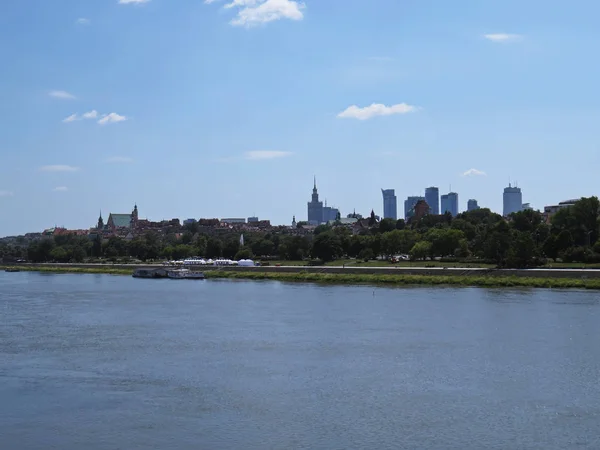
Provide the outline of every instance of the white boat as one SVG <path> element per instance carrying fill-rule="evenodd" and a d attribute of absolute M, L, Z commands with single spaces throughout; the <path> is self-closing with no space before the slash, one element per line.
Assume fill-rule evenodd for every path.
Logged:
<path fill-rule="evenodd" d="M 174 270 L 169 270 L 167 273 L 168 278 L 173 279 L 185 279 L 186 277 L 186 273 L 189 272 L 187 269 L 172 269 Z"/>
<path fill-rule="evenodd" d="M 175 279 L 204 279 L 205 277 L 204 273 L 201 272 L 191 271 L 187 269 L 176 269 L 170 270 L 167 274 L 168 278 Z"/>

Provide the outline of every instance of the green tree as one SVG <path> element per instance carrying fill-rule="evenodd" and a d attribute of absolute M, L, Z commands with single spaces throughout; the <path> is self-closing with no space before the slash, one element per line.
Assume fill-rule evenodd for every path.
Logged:
<path fill-rule="evenodd" d="M 173 248 L 172 257 L 176 260 L 180 260 L 185 259 L 191 256 L 192 254 L 192 247 L 188 245 L 182 244 L 180 244 L 174 247 Z"/>
<path fill-rule="evenodd" d="M 551 235 L 543 242 L 542 249 L 543 253 L 546 257 L 556 261 L 559 253 L 559 250 L 557 242 L 557 236 Z"/>
<path fill-rule="evenodd" d="M 223 249 L 223 245 L 221 240 L 215 237 L 210 237 L 207 242 L 205 256 L 211 259 L 218 258 L 222 256 Z"/>
<path fill-rule="evenodd" d="M 365 262 L 367 262 L 374 259 L 376 257 L 375 256 L 371 248 L 364 248 L 358 253 L 358 258 L 364 261 Z"/>
<path fill-rule="evenodd" d="M 427 241 L 419 241 L 413 246 L 409 253 L 410 257 L 412 261 L 419 260 L 424 260 L 431 254 L 432 248 L 432 244 Z"/>
<path fill-rule="evenodd" d="M 511 242 L 507 255 L 505 263 L 506 267 L 519 268 L 526 268 L 538 265 L 538 259 L 539 254 L 538 249 L 531 233 L 527 231 L 522 232 L 516 231 Z"/>
<path fill-rule="evenodd" d="M 350 238 L 347 253 L 348 256 L 353 258 L 356 257 L 360 257 L 361 252 L 365 249 L 365 239 L 363 236 L 355 235 Z"/>
<path fill-rule="evenodd" d="M 233 259 L 239 250 L 240 246 L 239 238 L 233 236 L 225 241 L 223 245 L 223 257 L 229 259 Z"/>
<path fill-rule="evenodd" d="M 532 210 L 523 210 L 511 214 L 510 217 L 512 228 L 518 231 L 522 232 L 526 232 L 533 233 L 542 222 L 542 216 L 540 212 Z"/>
<path fill-rule="evenodd" d="M 406 223 L 404 219 L 398 219 L 396 222 L 396 229 L 400 230 L 404 230 L 406 227 Z"/>
<path fill-rule="evenodd" d="M 85 259 L 87 255 L 86 251 L 80 246 L 76 246 L 72 248 L 71 258 L 72 260 L 77 263 L 82 263 Z"/>
<path fill-rule="evenodd" d="M 237 262 L 238 261 L 242 259 L 252 259 L 253 255 L 251 249 L 248 247 L 244 246 L 239 249 L 234 258 Z"/>
<path fill-rule="evenodd" d="M 96 235 L 93 242 L 92 251 L 92 256 L 98 258 L 102 257 L 102 238 L 99 234 L 97 235 Z"/>
<path fill-rule="evenodd" d="M 425 237 L 427 241 L 431 242 L 432 246 L 432 254 L 443 257 L 454 254 L 459 247 L 461 240 L 465 239 L 465 235 L 461 230 L 437 228 L 428 231 Z"/>
<path fill-rule="evenodd" d="M 390 232 L 396 229 L 396 222 L 394 219 L 388 218 L 384 218 L 386 219 L 382 219 L 379 223 L 379 232 L 381 233 L 385 233 Z"/>
<path fill-rule="evenodd" d="M 62 247 L 56 247 L 51 250 L 50 255 L 50 259 L 57 262 L 62 263 L 68 263 L 70 258 L 68 252 Z"/>
<path fill-rule="evenodd" d="M 314 258 L 320 259 L 326 262 L 335 260 L 342 255 L 342 248 L 340 238 L 334 233 L 330 231 L 327 231 L 316 236 L 313 242 L 311 253 Z"/>

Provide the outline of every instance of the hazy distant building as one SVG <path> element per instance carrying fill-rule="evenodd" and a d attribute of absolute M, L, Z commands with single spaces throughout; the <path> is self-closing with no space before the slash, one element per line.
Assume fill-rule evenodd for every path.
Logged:
<path fill-rule="evenodd" d="M 323 215 L 322 222 L 326 223 L 330 221 L 334 221 L 338 219 L 340 217 L 340 213 L 338 209 L 333 207 L 325 206 L 323 208 Z"/>
<path fill-rule="evenodd" d="M 467 205 L 467 211 L 472 211 L 480 209 L 478 202 L 476 199 L 469 199 Z"/>
<path fill-rule="evenodd" d="M 397 198 L 394 189 L 388 189 L 386 190 L 382 189 L 383 203 L 383 217 L 392 219 L 397 220 Z"/>
<path fill-rule="evenodd" d="M 522 211 L 529 210 L 533 210 L 533 207 L 529 204 L 531 203 L 524 203 L 523 205 L 522 203 L 521 209 Z"/>
<path fill-rule="evenodd" d="M 316 177 L 314 183 L 312 194 L 312 198 L 310 202 L 308 202 L 308 220 L 309 224 L 314 225 L 320 225 L 323 221 L 323 202 L 319 201 L 319 198 L 316 183 Z"/>
<path fill-rule="evenodd" d="M 248 217 L 247 221 L 250 225 L 250 223 L 255 223 L 259 222 L 259 218 L 255 216 L 251 216 L 253 217 Z"/>
<path fill-rule="evenodd" d="M 458 213 L 458 194 L 454 192 L 450 192 L 441 196 L 441 213 L 444 214 L 448 211 L 454 218 Z"/>
<path fill-rule="evenodd" d="M 436 215 L 440 215 L 439 192 L 438 187 L 428 187 L 425 191 L 425 199 L 430 208 L 430 214 Z"/>
<path fill-rule="evenodd" d="M 512 187 L 510 183 L 509 186 L 504 189 L 503 198 L 503 216 L 507 217 L 511 214 L 516 212 L 521 211 L 523 203 L 522 200 L 522 194 L 521 189 L 517 187 Z"/>
<path fill-rule="evenodd" d="M 414 208 L 417 203 L 421 200 L 425 200 L 425 198 L 424 197 L 416 196 L 410 196 L 405 200 L 404 205 L 404 216 L 406 221 L 407 221 L 412 217 L 413 217 L 415 213 Z"/>

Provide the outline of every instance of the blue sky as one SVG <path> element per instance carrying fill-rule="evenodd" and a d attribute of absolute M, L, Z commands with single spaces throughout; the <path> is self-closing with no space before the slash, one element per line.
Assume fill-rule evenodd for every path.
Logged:
<path fill-rule="evenodd" d="M 563 1 L 333 0 L 213 0 L 96 0 L 4 0 L 0 4 L 0 235 L 20 234 L 57 225 L 84 229 L 94 225 L 99 212 L 129 212 L 137 201 L 141 216 L 149 219 L 260 216 L 277 224 L 306 219 L 306 206 L 316 174 L 321 197 L 346 214 L 353 211 L 382 213 L 381 188 L 395 188 L 401 213 L 405 196 L 421 194 L 430 184 L 459 192 L 461 210 L 469 198 L 501 212 L 502 190 L 512 179 L 523 189 L 523 200 L 538 208 L 574 197 L 597 195 L 596 169 L 599 165 L 600 63 L 596 55 L 600 42 L 600 3 L 593 0 Z"/>

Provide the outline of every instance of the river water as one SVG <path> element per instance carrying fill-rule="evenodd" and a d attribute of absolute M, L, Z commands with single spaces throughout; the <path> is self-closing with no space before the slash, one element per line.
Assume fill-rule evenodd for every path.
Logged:
<path fill-rule="evenodd" d="M 103 275 L 57 275 L 1 272 L 0 277 L 0 450 L 231 449 L 600 449 L 600 296 L 597 292 L 533 290 L 430 288 L 384 288 L 234 281 L 145 280 Z"/>

